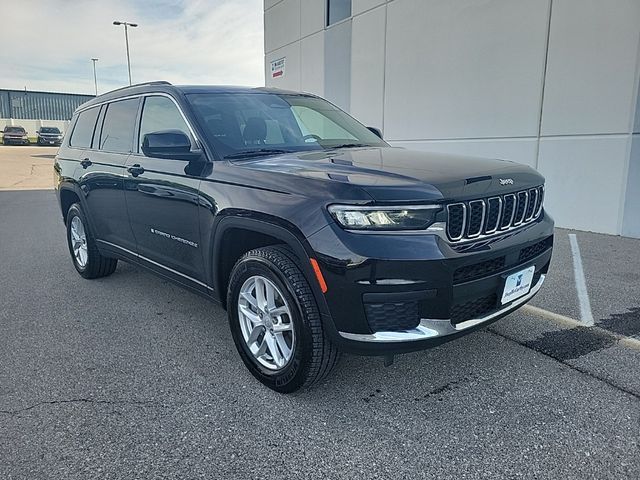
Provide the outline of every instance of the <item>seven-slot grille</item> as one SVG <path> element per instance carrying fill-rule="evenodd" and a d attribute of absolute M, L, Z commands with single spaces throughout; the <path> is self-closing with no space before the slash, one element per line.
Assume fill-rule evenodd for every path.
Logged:
<path fill-rule="evenodd" d="M 536 219 L 542 211 L 544 192 L 544 187 L 540 186 L 531 189 L 483 199 L 479 199 L 447 205 L 447 234 L 450 240 L 455 241 L 465 240 L 509 230 L 526 224 Z"/>

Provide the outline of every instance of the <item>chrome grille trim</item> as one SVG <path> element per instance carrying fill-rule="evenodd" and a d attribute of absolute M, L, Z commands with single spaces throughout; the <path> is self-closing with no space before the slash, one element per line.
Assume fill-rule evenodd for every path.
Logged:
<path fill-rule="evenodd" d="M 525 212 L 532 212 L 528 215 L 525 213 L 525 222 L 527 222 L 534 218 L 537 209 L 538 193 L 538 189 L 535 188 L 528 191 L 529 199 Z"/>
<path fill-rule="evenodd" d="M 485 234 L 490 234 L 496 232 L 499 228 L 502 216 L 502 198 L 498 197 L 492 197 L 487 200 L 488 213 L 491 213 L 491 204 L 492 200 L 497 200 L 498 204 L 498 213 L 495 224 L 491 229 L 489 227 L 487 218 L 487 224 L 485 227 Z"/>
<path fill-rule="evenodd" d="M 538 218 L 542 211 L 545 193 L 545 186 L 543 185 L 537 188 L 539 193 L 538 192 L 539 202 L 533 219 Z"/>
<path fill-rule="evenodd" d="M 508 230 L 512 226 L 514 219 L 516 211 L 517 205 L 517 198 L 515 194 L 508 194 L 503 197 L 506 205 L 508 199 L 512 199 L 513 204 L 512 205 L 511 213 L 509 221 L 505 223 L 504 221 L 505 219 L 501 216 L 500 226 L 500 230 Z"/>
<path fill-rule="evenodd" d="M 486 205 L 484 200 L 475 200 L 469 202 L 469 216 L 473 214 L 474 205 L 480 204 L 482 211 L 481 218 L 477 232 L 470 232 L 471 222 L 468 222 L 469 226 L 469 231 L 467 231 L 467 237 L 470 238 L 478 237 L 482 232 L 484 228 L 484 223 L 486 215 Z"/>
<path fill-rule="evenodd" d="M 458 202 L 447 205 L 447 218 L 446 231 L 448 239 L 453 242 L 476 239 L 501 234 L 520 227 L 532 222 L 540 216 L 543 210 L 544 192 L 544 185 L 495 197 L 475 199 L 464 202 Z M 493 217 L 495 213 L 494 208 L 498 208 L 498 214 L 494 223 Z M 457 227 L 451 231 L 451 225 L 461 226 L 459 231 Z M 479 224 L 479 230 L 474 227 Z"/>
<path fill-rule="evenodd" d="M 466 225 L 467 209 L 465 203 L 456 203 L 447 205 L 447 211 L 448 217 L 451 213 L 451 207 L 461 206 L 462 208 L 463 216 L 462 221 L 462 225 L 460 229 L 460 235 L 456 236 L 451 236 L 449 229 L 449 222 L 447 222 L 447 234 L 451 240 L 456 241 L 460 240 L 464 237 L 465 233 Z"/>
<path fill-rule="evenodd" d="M 528 203 L 528 191 L 521 191 L 516 194 L 517 201 L 515 207 L 514 217 L 518 212 L 522 205 L 522 214 L 515 218 L 513 224 L 515 226 L 521 225 L 524 221 L 526 214 L 527 207 Z"/>

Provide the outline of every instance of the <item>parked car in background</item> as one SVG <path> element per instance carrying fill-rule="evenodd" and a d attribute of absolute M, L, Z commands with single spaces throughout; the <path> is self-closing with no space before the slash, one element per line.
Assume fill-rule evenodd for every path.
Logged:
<path fill-rule="evenodd" d="M 26 131 L 23 127 L 19 126 L 6 126 L 3 131 L 3 144 L 6 145 L 13 144 L 17 144 L 28 145 L 29 141 L 28 136 Z"/>
<path fill-rule="evenodd" d="M 528 166 L 508 161 L 412 151 L 391 147 L 379 135 L 320 97 L 275 89 L 204 86 L 173 86 L 163 81 L 123 88 L 90 100 L 75 111 L 69 131 L 54 160 L 55 182 L 73 264 L 80 275 L 90 280 L 114 273 L 118 259 L 137 264 L 217 302 L 227 309 L 232 337 L 242 360 L 256 378 L 278 392 L 291 392 L 319 381 L 336 365 L 339 352 L 386 356 L 387 365 L 394 355 L 432 347 L 486 326 L 527 303 L 540 290 L 550 265 L 554 223 L 543 207 L 544 177 Z M 84 308 L 92 308 L 89 291 Z"/>
<path fill-rule="evenodd" d="M 56 127 L 41 127 L 37 132 L 37 145 L 55 145 L 60 146 L 63 136 L 61 131 Z"/>

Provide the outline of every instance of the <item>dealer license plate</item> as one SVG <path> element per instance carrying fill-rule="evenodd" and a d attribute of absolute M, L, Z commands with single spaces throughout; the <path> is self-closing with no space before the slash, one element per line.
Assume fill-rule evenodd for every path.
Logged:
<path fill-rule="evenodd" d="M 506 279 L 501 302 L 503 305 L 527 294 L 530 290 L 535 270 L 535 266 L 531 266 L 524 270 L 509 275 Z"/>

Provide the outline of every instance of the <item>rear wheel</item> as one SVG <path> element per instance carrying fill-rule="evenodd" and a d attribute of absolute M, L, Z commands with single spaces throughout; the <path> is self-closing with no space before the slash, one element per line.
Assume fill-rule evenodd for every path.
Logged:
<path fill-rule="evenodd" d="M 74 266 L 81 276 L 88 279 L 98 278 L 110 275 L 115 271 L 117 264 L 117 259 L 108 258 L 101 255 L 98 250 L 95 240 L 91 233 L 85 216 L 80 205 L 76 202 L 70 208 L 67 214 L 67 237 L 69 250 L 73 261 Z"/>
<path fill-rule="evenodd" d="M 339 354 L 323 330 L 319 311 L 309 284 L 296 264 L 294 253 L 286 247 L 274 246 L 253 250 L 245 254 L 234 266 L 229 283 L 227 307 L 231 330 L 236 347 L 244 363 L 255 377 L 268 387 L 282 393 L 290 393 L 312 385 L 326 376 L 337 363 Z"/>

